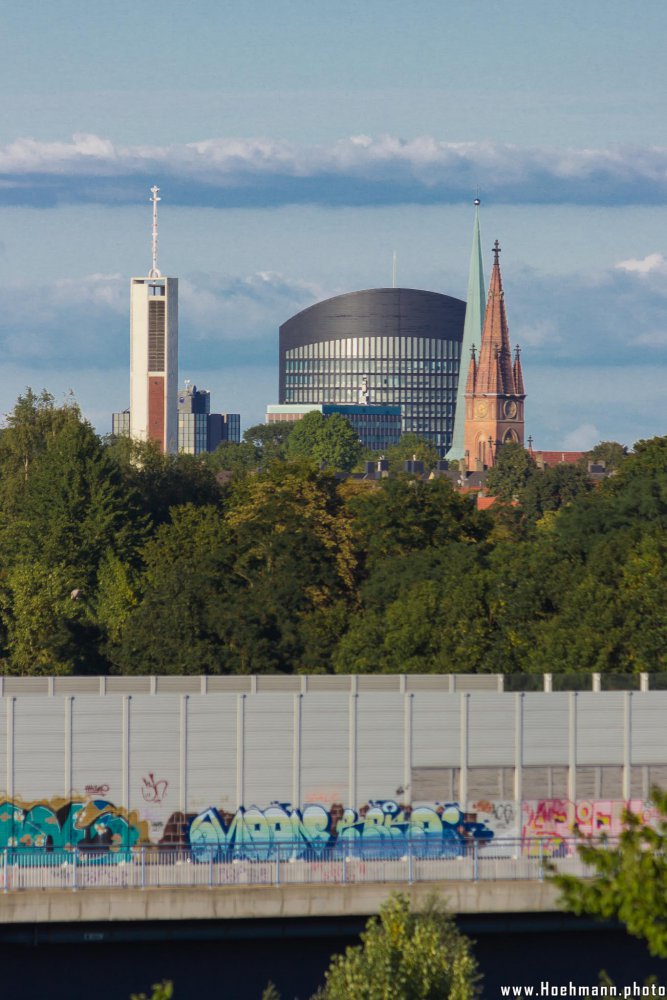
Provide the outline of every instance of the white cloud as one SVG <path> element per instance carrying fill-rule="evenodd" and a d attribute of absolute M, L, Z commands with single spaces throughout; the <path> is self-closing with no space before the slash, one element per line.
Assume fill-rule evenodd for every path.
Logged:
<path fill-rule="evenodd" d="M 355 135 L 326 144 L 304 145 L 268 138 L 213 138 L 182 144 L 122 146 L 96 135 L 76 133 L 69 142 L 44 142 L 31 138 L 17 139 L 0 150 L 0 199 L 5 203 L 41 203 L 53 201 L 119 203 L 143 197 L 143 187 L 149 180 L 160 178 L 173 203 L 219 205 L 282 204 L 300 202 L 335 204 L 374 204 L 468 200 L 477 185 L 498 202 L 616 204 L 651 202 L 667 193 L 667 147 L 621 147 L 610 149 L 527 147 L 495 142 L 450 142 L 426 135 L 407 140 L 392 135 Z"/>
<path fill-rule="evenodd" d="M 589 450 L 600 441 L 600 433 L 598 429 L 594 424 L 587 423 L 582 424 L 566 434 L 563 440 L 562 445 L 563 450 L 581 451 L 585 451 Z"/>
<path fill-rule="evenodd" d="M 667 259 L 660 253 L 654 252 L 641 259 L 630 259 L 619 262 L 615 265 L 618 270 L 641 275 L 647 275 L 654 274 L 667 275 Z"/>

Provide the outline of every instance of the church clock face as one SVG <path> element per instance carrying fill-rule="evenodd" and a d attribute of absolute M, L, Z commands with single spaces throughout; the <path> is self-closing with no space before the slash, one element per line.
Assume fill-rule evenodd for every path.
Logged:
<path fill-rule="evenodd" d="M 516 417 L 517 413 L 517 403 L 513 400 L 507 400 L 504 404 L 504 414 L 506 418 L 512 419 Z"/>
<path fill-rule="evenodd" d="M 488 413 L 488 405 L 486 401 L 482 400 L 483 401 L 478 401 L 475 405 L 475 416 L 478 418 L 485 418 Z"/>

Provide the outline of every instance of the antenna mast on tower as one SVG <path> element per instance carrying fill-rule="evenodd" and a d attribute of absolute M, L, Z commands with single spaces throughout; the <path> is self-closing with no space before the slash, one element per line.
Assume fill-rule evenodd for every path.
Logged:
<path fill-rule="evenodd" d="M 159 188 L 154 185 L 151 189 L 152 196 L 151 200 L 153 205 L 152 244 L 152 267 L 149 274 L 150 278 L 160 278 L 161 274 L 157 266 L 158 242 L 158 226 L 157 203 L 161 200 L 158 196 Z"/>

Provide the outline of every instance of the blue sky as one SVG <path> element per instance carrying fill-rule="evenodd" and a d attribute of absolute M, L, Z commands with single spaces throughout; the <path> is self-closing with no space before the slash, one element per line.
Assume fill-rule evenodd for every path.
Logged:
<path fill-rule="evenodd" d="M 550 3 L 539 0 L 480 0 L 478 4 L 399 0 L 231 2 L 98 2 L 25 0 L 0 14 L 0 279 L 1 411 L 8 411 L 25 384 L 62 394 L 71 388 L 100 432 L 109 430 L 111 411 L 128 405 L 128 282 L 150 266 L 150 184 L 161 185 L 160 269 L 181 279 L 181 375 L 211 389 L 213 408 L 240 411 L 245 425 L 262 419 L 265 404 L 277 400 L 277 327 L 297 310 L 329 294 L 390 283 L 392 250 L 397 249 L 399 284 L 464 296 L 472 226 L 472 198 L 480 188 L 483 242 L 501 241 L 511 340 L 522 344 L 528 394 L 527 427 L 540 447 L 586 447 L 600 439 L 633 440 L 665 431 L 665 370 L 667 366 L 667 141 L 665 134 L 667 5 L 649 0 L 634 8 L 617 0 Z"/>

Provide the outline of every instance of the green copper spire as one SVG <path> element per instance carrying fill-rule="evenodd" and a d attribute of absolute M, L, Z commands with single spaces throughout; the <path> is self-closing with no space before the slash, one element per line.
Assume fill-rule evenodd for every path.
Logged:
<path fill-rule="evenodd" d="M 473 347 L 479 355 L 486 300 L 483 273 L 479 220 L 480 199 L 475 199 L 475 215 L 466 308 L 456 403 L 454 428 L 451 446 L 445 457 L 450 461 L 464 459 L 464 430 L 466 410 L 465 401 L 465 394 L 469 363 Z"/>

